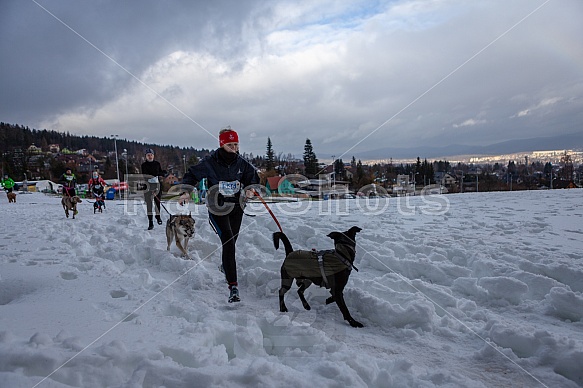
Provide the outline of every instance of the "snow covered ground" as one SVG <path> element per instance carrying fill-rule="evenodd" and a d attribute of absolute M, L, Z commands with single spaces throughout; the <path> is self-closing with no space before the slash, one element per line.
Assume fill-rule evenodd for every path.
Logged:
<path fill-rule="evenodd" d="M 357 237 L 357 272 L 353 272 L 344 294 L 351 314 L 366 326 L 355 330 L 344 321 L 336 305 L 325 305 L 327 290 L 313 286 L 306 291 L 313 310 L 304 311 L 294 288 L 285 296 L 290 313 L 278 312 L 279 269 L 285 253 L 274 250 L 270 235 L 278 229 L 269 215 L 253 204 L 257 217 L 245 217 L 237 247 L 241 303 L 227 304 L 228 290 L 219 269 L 220 242 L 208 224 L 205 206 L 190 205 L 198 230 L 190 245 L 191 261 L 181 259 L 175 246 L 167 253 L 163 226 L 150 231 L 141 204 L 109 200 L 104 214 L 93 214 L 91 204 L 84 200 L 76 220 L 66 219 L 59 199 L 38 193 L 18 195 L 18 204 L 8 204 L 3 192 L 0 196 L 0 387 L 276 387 L 280 386 L 421 387 L 575 387 L 583 384 L 583 189 L 452 195 L 428 198 L 352 200 L 270 205 L 296 249 L 331 249 L 333 243 L 325 234 L 357 225 L 364 229 Z M 165 204 L 172 211 L 178 211 L 173 204 Z"/>

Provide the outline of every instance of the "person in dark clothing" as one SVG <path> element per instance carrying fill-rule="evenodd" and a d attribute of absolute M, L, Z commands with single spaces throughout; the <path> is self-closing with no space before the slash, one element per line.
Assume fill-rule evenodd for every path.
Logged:
<path fill-rule="evenodd" d="M 235 254 L 235 247 L 244 214 L 242 204 L 246 196 L 252 195 L 250 191 L 244 194 L 245 188 L 251 185 L 259 184 L 259 176 L 254 166 L 239 155 L 239 147 L 238 134 L 229 127 L 220 131 L 219 136 L 220 147 L 202 160 L 196 165 L 190 167 L 184 176 L 182 183 L 195 187 L 203 178 L 207 179 L 209 189 L 206 198 L 206 202 L 209 212 L 209 222 L 221 240 L 222 246 L 222 269 L 225 274 L 230 292 L 229 303 L 240 301 L 238 287 Z M 181 198 L 187 198 L 186 194 Z"/>
<path fill-rule="evenodd" d="M 154 160 L 154 151 L 151 149 L 146 149 L 145 152 L 146 161 L 141 166 L 141 171 L 147 181 L 147 189 L 144 193 L 144 198 L 146 203 L 147 215 L 149 222 L 148 230 L 152 230 L 154 226 L 153 221 L 152 200 L 154 200 L 155 205 L 156 219 L 158 224 L 161 225 L 162 221 L 160 214 L 160 196 L 161 188 L 160 181 L 166 172 L 162 168 L 159 162 Z"/>
<path fill-rule="evenodd" d="M 68 169 L 60 177 L 59 181 L 63 186 L 63 197 L 72 197 L 76 195 L 76 176 L 72 172 L 70 168 L 66 168 Z"/>
<path fill-rule="evenodd" d="M 97 171 L 92 171 L 92 177 L 88 183 L 88 191 L 93 197 L 95 201 L 94 206 L 94 215 L 98 209 L 101 213 L 103 208 L 105 208 L 105 194 L 104 190 L 106 185 L 106 183 Z"/>

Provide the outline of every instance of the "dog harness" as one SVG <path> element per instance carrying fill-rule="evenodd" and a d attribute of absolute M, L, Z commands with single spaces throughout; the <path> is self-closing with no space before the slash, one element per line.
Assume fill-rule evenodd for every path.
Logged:
<path fill-rule="evenodd" d="M 329 255 L 333 255 L 337 258 L 350 270 L 355 269 L 358 273 L 358 269 L 354 266 L 352 262 L 343 256 L 339 253 L 338 253 L 336 249 L 328 250 L 324 250 L 316 251 L 314 248 L 311 253 L 316 256 L 321 275 L 326 288 L 328 288 L 327 278 L 324 267 L 324 256 L 328 254 Z M 342 248 L 350 248 L 355 254 L 355 250 L 352 247 L 344 246 Z"/>

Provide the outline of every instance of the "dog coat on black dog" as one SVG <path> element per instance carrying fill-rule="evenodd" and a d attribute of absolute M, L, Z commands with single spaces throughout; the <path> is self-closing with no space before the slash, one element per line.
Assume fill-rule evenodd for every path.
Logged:
<path fill-rule="evenodd" d="M 336 302 L 344 317 L 353 327 L 364 327 L 361 323 L 353 319 L 349 312 L 344 300 L 343 293 L 352 269 L 356 251 L 355 235 L 362 230 L 355 226 L 344 232 L 333 232 L 327 235 L 334 240 L 335 250 L 318 252 L 314 251 L 294 251 L 286 235 L 280 231 L 273 234 L 274 246 L 278 249 L 280 240 L 285 244 L 286 256 L 281 268 L 281 287 L 279 291 L 280 312 L 288 312 L 284 299 L 285 293 L 290 289 L 294 278 L 299 288 L 298 294 L 305 309 L 310 310 L 311 308 L 304 296 L 304 290 L 313 283 L 330 289 L 331 296 L 326 300 L 326 304 Z"/>

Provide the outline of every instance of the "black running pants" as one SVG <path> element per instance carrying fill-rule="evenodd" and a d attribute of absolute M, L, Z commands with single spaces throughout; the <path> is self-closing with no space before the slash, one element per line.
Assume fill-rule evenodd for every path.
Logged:
<path fill-rule="evenodd" d="M 229 285 L 237 285 L 237 273 L 235 255 L 235 247 L 243 217 L 243 209 L 236 204 L 231 211 L 231 212 L 225 215 L 216 215 L 209 212 L 209 221 L 211 225 L 220 238 L 222 245 L 222 263 L 226 278 Z"/>

